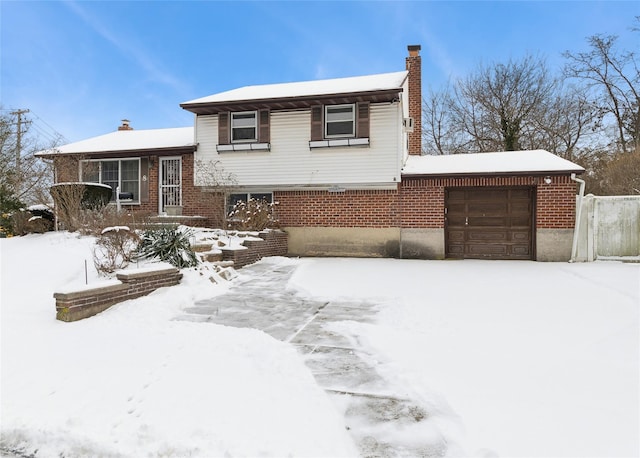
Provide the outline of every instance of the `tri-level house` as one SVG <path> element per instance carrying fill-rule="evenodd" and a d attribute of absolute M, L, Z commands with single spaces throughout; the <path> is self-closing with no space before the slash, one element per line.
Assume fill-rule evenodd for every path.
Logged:
<path fill-rule="evenodd" d="M 236 201 L 257 198 L 275 202 L 280 225 L 289 235 L 289 254 L 307 256 L 377 256 L 437 259 L 458 258 L 569 260 L 575 216 L 576 174 L 584 172 L 581 167 L 545 151 L 504 152 L 447 156 L 424 156 L 421 145 L 421 66 L 420 45 L 409 46 L 404 71 L 349 78 L 244 87 L 181 103 L 182 108 L 194 113 L 194 128 L 144 131 L 123 130 L 62 147 L 41 156 L 57 158 L 80 157 L 77 178 L 111 184 L 133 191 L 132 209 L 171 213 L 177 208 L 186 223 L 220 225 L 223 213 Z M 233 177 L 233 190 L 225 202 L 212 190 L 205 172 L 213 170 Z"/>

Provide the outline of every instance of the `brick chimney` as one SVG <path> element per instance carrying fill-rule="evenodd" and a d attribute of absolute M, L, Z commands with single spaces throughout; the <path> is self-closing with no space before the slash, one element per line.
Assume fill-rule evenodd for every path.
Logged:
<path fill-rule="evenodd" d="M 123 119 L 122 121 L 121 119 L 122 125 L 118 127 L 118 131 L 124 131 L 133 130 L 132 126 L 131 128 L 130 125 L 130 121 L 127 119 Z"/>
<path fill-rule="evenodd" d="M 412 132 L 408 132 L 408 153 L 411 155 L 422 155 L 422 144 L 421 140 L 422 134 L 421 126 L 422 106 L 421 83 L 421 59 L 420 55 L 421 45 L 409 45 L 408 48 L 409 55 L 406 59 L 406 69 L 408 72 L 408 108 L 409 116 L 413 118 L 414 127 Z"/>

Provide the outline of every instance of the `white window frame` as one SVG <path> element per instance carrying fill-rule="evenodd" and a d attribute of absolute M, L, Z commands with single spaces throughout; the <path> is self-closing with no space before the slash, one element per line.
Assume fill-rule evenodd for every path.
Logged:
<path fill-rule="evenodd" d="M 230 112 L 230 124 L 231 128 L 230 131 L 231 139 L 230 137 L 231 143 L 252 143 L 258 141 L 258 111 L 246 111 L 242 112 Z M 253 125 L 254 133 L 254 137 L 251 139 L 242 139 L 234 140 L 234 128 L 247 128 L 247 126 L 240 126 L 234 127 L 235 116 L 242 115 L 247 115 L 252 113 L 254 122 Z"/>
<path fill-rule="evenodd" d="M 330 139 L 331 138 L 354 138 L 356 135 L 356 104 L 352 103 L 353 104 L 326 105 L 324 107 L 324 138 Z M 328 127 L 330 123 L 334 122 L 338 122 L 342 123 L 347 121 L 344 120 L 334 121 L 329 120 L 329 109 L 345 108 L 346 107 L 351 107 L 351 114 L 352 134 L 338 134 L 330 135 L 328 132 Z"/>
<path fill-rule="evenodd" d="M 235 205 L 230 202 L 232 196 L 244 195 L 245 197 L 244 201 L 247 202 L 252 199 L 254 195 L 271 195 L 270 203 L 273 203 L 274 200 L 272 191 L 258 192 L 243 192 L 234 192 L 230 193 L 227 197 L 227 201 L 225 206 L 226 208 L 226 215 L 229 216 Z"/>
<path fill-rule="evenodd" d="M 81 161 L 81 180 L 85 182 L 84 171 L 85 164 L 90 163 L 98 163 L 98 183 L 103 184 L 102 169 L 102 162 L 118 162 L 118 187 L 121 193 L 126 191 L 122 191 L 122 162 L 127 161 L 136 161 L 138 165 L 137 190 L 137 199 L 136 199 L 126 204 L 138 205 L 140 204 L 141 184 L 141 162 L 139 157 L 131 157 L 127 158 L 110 159 L 108 158 L 102 159 L 92 159 Z M 111 204 L 115 204 L 115 197 L 108 202 Z M 114 197 L 117 190 L 113 190 L 113 195 Z"/>

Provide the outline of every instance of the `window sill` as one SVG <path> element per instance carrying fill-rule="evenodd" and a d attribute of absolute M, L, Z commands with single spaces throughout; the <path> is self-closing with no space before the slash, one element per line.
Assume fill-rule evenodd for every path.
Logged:
<path fill-rule="evenodd" d="M 220 144 L 216 145 L 217 152 L 242 151 L 270 151 L 270 143 L 237 143 L 233 144 Z"/>
<path fill-rule="evenodd" d="M 127 200 L 120 200 L 120 204 L 124 206 L 124 205 L 129 206 L 137 206 L 141 205 L 141 202 L 139 201 Z M 113 201 L 109 201 L 108 205 L 111 206 L 115 206 L 118 204 L 117 203 L 114 199 Z"/>
<path fill-rule="evenodd" d="M 332 139 L 317 141 L 309 141 L 309 149 L 320 148 L 343 147 L 367 147 L 370 145 L 369 138 L 349 138 L 347 139 Z"/>

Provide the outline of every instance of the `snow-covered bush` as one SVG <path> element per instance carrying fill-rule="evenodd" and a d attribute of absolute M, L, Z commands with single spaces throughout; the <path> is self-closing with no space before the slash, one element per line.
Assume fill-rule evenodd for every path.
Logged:
<path fill-rule="evenodd" d="M 93 252 L 93 259 L 95 267 L 99 272 L 106 273 L 111 273 L 119 269 L 125 268 L 131 261 L 137 249 L 140 239 L 136 233 L 125 226 L 106 227 L 96 239 L 96 243 Z"/>
<path fill-rule="evenodd" d="M 248 202 L 242 201 L 237 202 L 230 213 L 228 219 L 228 225 L 230 229 L 245 231 L 260 231 L 269 228 L 274 228 L 278 226 L 278 221 L 275 215 L 275 207 L 277 203 L 270 203 L 263 199 L 249 199 Z"/>
<path fill-rule="evenodd" d="M 149 229 L 144 231 L 137 252 L 138 258 L 145 259 L 156 258 L 169 263 L 178 268 L 195 267 L 198 263 L 198 259 L 190 244 L 190 238 L 191 234 L 189 230 L 181 230 L 178 228 L 163 227 L 158 229 Z"/>
<path fill-rule="evenodd" d="M 66 183 L 55 183 L 50 189 L 50 193 L 54 201 L 59 223 L 66 229 L 73 232 L 83 227 L 86 219 L 87 213 L 96 212 L 100 213 L 105 208 L 109 201 L 111 194 L 111 186 L 95 183 L 72 182 Z"/>

